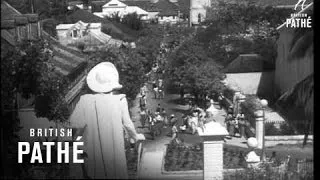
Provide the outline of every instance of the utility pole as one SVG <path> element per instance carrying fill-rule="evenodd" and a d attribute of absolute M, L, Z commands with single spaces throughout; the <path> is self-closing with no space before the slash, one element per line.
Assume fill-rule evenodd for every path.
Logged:
<path fill-rule="evenodd" d="M 34 14 L 34 0 L 30 0 L 31 9 L 31 13 Z"/>

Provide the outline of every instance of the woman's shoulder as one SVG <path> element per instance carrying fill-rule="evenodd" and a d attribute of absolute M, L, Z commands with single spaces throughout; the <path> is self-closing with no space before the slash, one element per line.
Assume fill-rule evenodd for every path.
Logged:
<path fill-rule="evenodd" d="M 118 94 L 114 95 L 110 94 L 84 94 L 86 95 L 82 95 L 80 98 L 81 101 L 96 100 L 100 100 L 106 98 L 114 98 L 122 100 L 126 99 L 126 95 L 124 94 Z"/>

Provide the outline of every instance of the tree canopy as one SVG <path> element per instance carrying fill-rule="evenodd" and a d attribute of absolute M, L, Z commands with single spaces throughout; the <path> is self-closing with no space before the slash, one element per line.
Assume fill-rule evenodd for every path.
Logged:
<path fill-rule="evenodd" d="M 41 40 L 35 41 L 23 41 L 18 47 L 6 51 L 2 49 L 4 53 L 1 57 L 1 74 L 2 76 L 1 81 L 3 86 L 2 91 L 3 106 L 7 106 L 11 109 L 17 108 L 12 104 L 16 98 L 17 92 L 25 98 L 35 97 L 36 101 L 35 111 L 37 116 L 45 117 L 51 120 L 64 121 L 68 116 L 68 109 L 64 97 L 67 91 L 67 80 L 60 74 L 56 73 L 54 65 L 51 60 L 50 48 L 49 44 Z M 39 99 L 44 100 L 40 105 L 37 105 Z"/>

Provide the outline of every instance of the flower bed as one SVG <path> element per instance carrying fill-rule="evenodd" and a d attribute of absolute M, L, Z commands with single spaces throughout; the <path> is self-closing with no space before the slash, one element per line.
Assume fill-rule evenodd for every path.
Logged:
<path fill-rule="evenodd" d="M 181 145 L 169 144 L 166 151 L 164 169 L 166 171 L 182 171 L 199 170 L 203 170 L 203 149 L 201 144 L 194 145 L 188 146 Z M 246 152 L 240 149 L 224 148 L 223 153 L 223 163 L 224 161 L 223 168 L 226 169 L 230 169 L 245 168 L 246 164 L 244 158 Z"/>

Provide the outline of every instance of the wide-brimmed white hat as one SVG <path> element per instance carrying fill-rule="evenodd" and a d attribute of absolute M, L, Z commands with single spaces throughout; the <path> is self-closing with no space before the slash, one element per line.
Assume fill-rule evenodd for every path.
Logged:
<path fill-rule="evenodd" d="M 108 62 L 102 62 L 93 67 L 88 74 L 86 79 L 88 86 L 92 91 L 97 92 L 103 93 L 110 92 L 113 90 L 122 88 L 122 84 L 119 84 L 119 76 L 118 72 L 116 68 L 112 63 Z"/>

